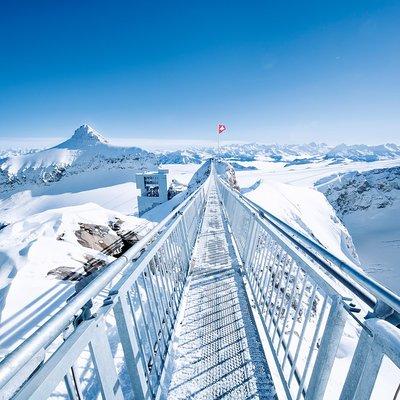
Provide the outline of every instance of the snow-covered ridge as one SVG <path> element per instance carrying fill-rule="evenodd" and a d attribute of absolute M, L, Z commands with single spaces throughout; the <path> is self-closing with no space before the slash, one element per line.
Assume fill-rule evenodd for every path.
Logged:
<path fill-rule="evenodd" d="M 400 157 L 400 146 L 395 144 L 384 144 L 375 146 L 361 145 L 348 145 L 342 144 L 335 147 L 330 146 L 324 143 L 317 144 L 313 142 L 308 144 L 260 144 L 256 143 L 240 144 L 233 144 L 221 146 L 220 151 L 220 156 L 230 161 L 248 161 L 263 160 L 275 162 L 286 162 L 288 166 L 317 162 L 323 160 L 329 160 L 335 162 L 367 161 L 368 162 L 380 160 L 392 159 Z M 214 147 L 201 147 L 158 153 L 158 158 L 161 164 L 180 164 L 195 163 L 199 164 L 211 157 L 217 156 L 218 150 Z"/>
<path fill-rule="evenodd" d="M 202 164 L 203 160 L 207 155 L 197 151 L 193 149 L 187 149 L 185 150 L 178 150 L 169 152 L 165 152 L 158 154 L 158 159 L 161 164 L 188 164 L 192 163 L 197 164 Z"/>
<path fill-rule="evenodd" d="M 36 149 L 24 148 L 23 149 L 19 148 L 15 149 L 16 148 L 8 148 L 6 149 L 0 149 L 0 160 L 10 157 L 23 155 L 26 154 L 31 154 L 40 151 L 40 149 Z"/>
<path fill-rule="evenodd" d="M 325 157 L 326 159 L 343 160 L 347 159 L 353 161 L 364 161 L 368 162 L 380 160 L 390 159 L 400 157 L 400 146 L 392 143 L 370 146 L 362 144 L 358 145 L 351 145 L 341 144 L 335 147 L 326 153 Z"/>
<path fill-rule="evenodd" d="M 384 144 L 375 146 L 361 145 L 348 145 L 342 144 L 335 147 L 322 143 L 312 143 L 305 144 L 263 144 L 255 143 L 222 145 L 220 149 L 220 157 L 230 161 L 249 161 L 262 160 L 276 162 L 285 162 L 288 166 L 313 163 L 328 159 L 332 164 L 356 161 L 373 161 L 400 158 L 400 146 L 395 144 Z M 102 152 L 107 149 L 106 153 L 123 151 L 131 153 L 135 149 L 145 151 L 134 147 L 125 148 L 113 146 L 100 134 L 86 124 L 77 129 L 71 138 L 53 148 L 53 152 L 60 151 L 58 157 L 63 158 L 62 149 L 96 152 Z M 170 151 L 158 151 L 156 157 L 159 164 L 201 164 L 210 158 L 218 155 L 217 148 L 211 147 L 193 147 Z M 13 156 L 37 152 L 37 150 L 28 151 L 2 150 L 0 154 L 0 171 L 2 168 L 2 158 L 9 158 Z M 62 164 L 68 165 L 70 161 L 67 157 Z"/>
<path fill-rule="evenodd" d="M 321 157 L 331 148 L 322 142 L 322 144 L 312 143 L 299 145 L 295 144 L 269 144 L 247 143 L 249 144 L 236 144 L 224 145 L 220 147 L 220 156 L 225 159 L 233 161 L 253 161 L 259 159 L 266 159 L 272 161 L 291 161 L 298 158 L 309 158 L 318 156 Z M 200 163 L 211 157 L 217 156 L 218 150 L 214 147 L 202 147 L 200 148 L 195 148 L 159 153 L 159 157 L 160 163 L 168 164 Z"/>
<path fill-rule="evenodd" d="M 236 177 L 235 170 L 232 165 L 228 162 L 222 160 L 218 160 L 215 162 L 215 166 L 217 174 L 230 185 L 233 189 L 239 190 L 239 188 Z M 188 184 L 188 193 L 192 192 L 200 186 L 209 176 L 211 172 L 211 159 L 208 159 L 195 173 L 192 178 Z"/>
<path fill-rule="evenodd" d="M 342 217 L 356 211 L 370 209 L 381 209 L 393 206 L 400 203 L 400 167 L 378 169 L 362 172 L 355 171 L 342 174 L 333 175 L 317 181 L 315 185 L 320 191 L 324 193 L 330 203 L 335 209 L 338 215 Z"/>
<path fill-rule="evenodd" d="M 55 147 L 32 153 L 8 157 L 0 160 L 0 192 L 10 191 L 25 184 L 46 184 L 58 181 L 67 175 L 74 175 L 94 170 L 129 169 L 134 171 L 157 168 L 157 160 L 154 154 L 137 147 L 122 147 L 110 145 L 104 137 L 88 125 L 83 125 L 75 131 L 71 138 Z"/>

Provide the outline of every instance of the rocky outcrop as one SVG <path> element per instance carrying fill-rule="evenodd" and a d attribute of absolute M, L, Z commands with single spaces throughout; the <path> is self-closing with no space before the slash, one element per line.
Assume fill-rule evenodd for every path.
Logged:
<path fill-rule="evenodd" d="M 337 214 L 341 217 L 356 211 L 371 209 L 380 209 L 392 206 L 400 200 L 400 167 L 394 167 L 360 172 L 356 171 L 337 175 L 324 178 L 316 182 L 316 186 L 320 191 L 324 193 L 330 203 L 334 208 Z"/>

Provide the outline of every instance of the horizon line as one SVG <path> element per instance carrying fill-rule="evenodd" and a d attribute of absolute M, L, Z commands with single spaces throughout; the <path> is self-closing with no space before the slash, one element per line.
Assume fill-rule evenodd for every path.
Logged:
<path fill-rule="evenodd" d="M 217 141 L 200 139 L 182 139 L 178 138 L 174 139 L 134 137 L 130 138 L 115 137 L 107 140 L 110 145 L 125 147 L 140 147 L 148 150 L 157 151 L 164 151 L 185 150 L 194 148 L 217 147 Z M 0 138 L 0 150 L 26 150 L 30 149 L 39 150 L 43 150 L 48 149 L 64 141 L 69 138 L 57 137 L 15 138 L 10 137 Z M 221 146 L 228 145 L 249 145 L 254 144 L 271 146 L 276 145 L 280 146 L 303 145 L 314 143 L 318 145 L 325 145 L 328 147 L 335 147 L 344 144 L 349 146 L 354 145 L 359 145 L 376 146 L 396 143 L 385 142 L 369 143 L 347 143 L 343 142 L 334 144 L 330 143 L 313 141 L 297 142 L 274 142 L 254 141 L 232 140 L 220 140 Z"/>

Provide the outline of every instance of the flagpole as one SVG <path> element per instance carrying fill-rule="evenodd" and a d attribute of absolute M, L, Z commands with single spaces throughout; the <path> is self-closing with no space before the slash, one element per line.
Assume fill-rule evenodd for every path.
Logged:
<path fill-rule="evenodd" d="M 217 130 L 217 134 L 218 150 L 218 160 L 220 157 L 220 135 L 218 127 Z"/>

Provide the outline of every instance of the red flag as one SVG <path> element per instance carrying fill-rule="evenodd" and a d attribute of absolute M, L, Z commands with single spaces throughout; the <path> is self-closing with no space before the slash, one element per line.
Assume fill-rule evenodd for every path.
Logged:
<path fill-rule="evenodd" d="M 218 124 L 217 126 L 217 130 L 218 134 L 222 134 L 225 130 L 226 132 L 226 128 L 225 124 Z"/>

